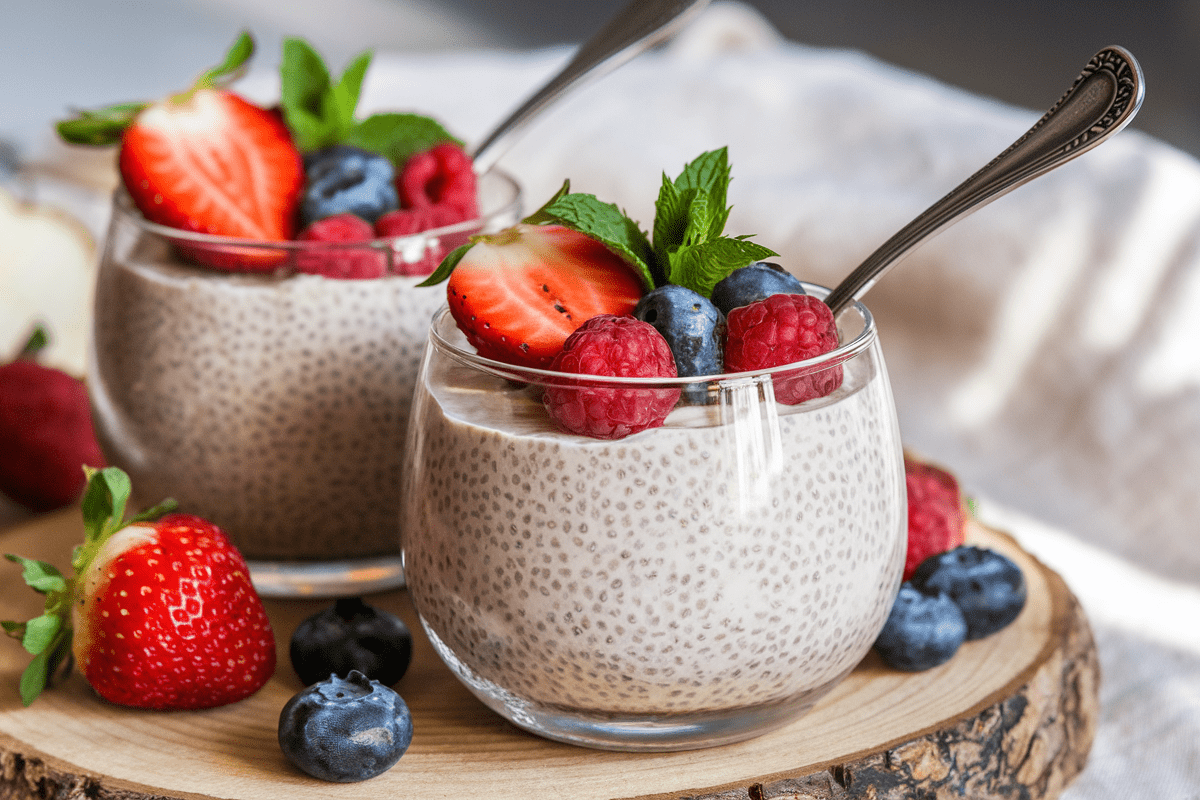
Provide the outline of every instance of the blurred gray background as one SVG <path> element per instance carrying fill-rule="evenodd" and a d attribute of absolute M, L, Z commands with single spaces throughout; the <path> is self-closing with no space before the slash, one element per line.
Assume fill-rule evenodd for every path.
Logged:
<path fill-rule="evenodd" d="M 188 0 L 5 0 L 0 36 L 0 135 L 22 159 L 35 158 L 49 121 L 61 116 L 68 104 L 91 105 L 158 96 L 188 83 L 202 65 L 210 65 L 241 27 L 254 30 L 266 59 L 283 35 L 302 35 L 314 42 L 331 63 L 339 64 L 366 47 L 429 50 L 472 48 L 536 48 L 580 41 L 594 31 L 626 0 Z M 1190 64 L 1200 45 L 1200 0 L 908 0 L 748 0 L 786 36 L 803 44 L 862 50 L 894 64 L 1015 105 L 1038 110 L 1050 107 L 1094 52 L 1111 43 L 1126 46 L 1139 58 L 1147 75 L 1147 100 L 1133 126 L 1200 156 L 1200 90 Z"/>

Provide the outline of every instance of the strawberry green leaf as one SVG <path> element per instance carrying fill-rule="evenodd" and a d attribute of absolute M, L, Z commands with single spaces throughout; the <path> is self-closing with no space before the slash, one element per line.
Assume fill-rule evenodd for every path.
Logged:
<path fill-rule="evenodd" d="M 0 622 L 0 626 L 9 637 L 19 640 L 23 640 L 26 623 L 14 621 L 6 620 Z"/>
<path fill-rule="evenodd" d="M 96 146 L 110 145 L 119 143 L 125 130 L 130 126 L 138 114 L 150 105 L 149 103 L 122 103 L 94 110 L 78 110 L 73 117 L 57 122 L 56 129 L 59 135 L 65 141 L 72 144 Z"/>
<path fill-rule="evenodd" d="M 32 655 L 37 655 L 43 652 L 51 646 L 63 626 L 64 619 L 61 615 L 47 612 L 26 622 L 22 642 L 23 647 Z"/>
<path fill-rule="evenodd" d="M 635 222 L 613 204 L 600 202 L 593 194 L 571 193 L 562 196 L 543 208 L 541 212 L 554 221 L 602 243 L 633 267 L 641 276 L 646 288 L 652 288 L 661 284 L 665 276 L 647 236 Z"/>
<path fill-rule="evenodd" d="M 418 287 L 434 286 L 448 279 L 454 269 L 475 243 L 469 242 L 452 251 L 447 255 L 432 274 L 418 285 Z"/>
<path fill-rule="evenodd" d="M 671 255 L 669 282 L 685 286 L 708 298 L 715 284 L 735 269 L 751 263 L 779 255 L 770 249 L 741 238 L 722 237 L 674 251 Z"/>
<path fill-rule="evenodd" d="M 56 567 L 46 562 L 33 560 L 6 553 L 5 558 L 22 566 L 23 570 L 23 578 L 26 584 L 41 594 L 65 591 L 68 585 L 66 579 Z"/>
<path fill-rule="evenodd" d="M 202 73 L 196 83 L 196 88 L 210 88 L 224 86 L 242 76 L 248 63 L 255 51 L 255 42 L 248 32 L 243 30 L 227 52 L 222 63 Z"/>
<path fill-rule="evenodd" d="M 40 325 L 35 325 L 30 334 L 28 339 L 16 356 L 14 360 L 25 359 L 34 359 L 49 343 L 49 336 L 44 327 Z"/>
<path fill-rule="evenodd" d="M 70 653 L 72 634 L 70 627 L 63 627 L 40 653 L 36 654 L 21 675 L 19 689 L 23 704 L 27 707 L 38 697 Z"/>
<path fill-rule="evenodd" d="M 124 514 L 131 492 L 131 484 L 128 474 L 116 467 L 108 467 L 101 469 L 85 467 L 87 479 L 82 500 L 82 509 L 85 537 L 83 545 L 76 548 L 72 563 L 77 574 L 81 573 L 92 560 L 96 553 L 107 539 L 124 525 Z"/>
<path fill-rule="evenodd" d="M 171 512 L 178 508 L 178 502 L 173 498 L 168 498 L 155 505 L 131 517 L 126 521 L 126 525 L 155 520 L 167 513 Z"/>
<path fill-rule="evenodd" d="M 382 154 L 399 167 L 415 154 L 426 150 L 440 143 L 450 142 L 463 147 L 463 142 L 452 135 L 436 120 L 422 115 L 410 113 L 380 113 L 372 116 L 358 123 L 346 133 L 344 143 Z"/>

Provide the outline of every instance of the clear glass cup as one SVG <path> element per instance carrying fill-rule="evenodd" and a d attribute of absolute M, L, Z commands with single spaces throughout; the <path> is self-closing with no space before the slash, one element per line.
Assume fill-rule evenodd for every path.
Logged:
<path fill-rule="evenodd" d="M 601 379 L 514 367 L 476 356 L 445 309 L 435 316 L 412 407 L 403 484 L 403 553 L 408 591 L 432 644 L 450 669 L 487 705 L 523 729 L 555 740 L 611 750 L 673 750 L 706 747 L 751 738 L 797 719 L 855 668 L 882 628 L 901 579 L 908 534 L 903 459 L 893 399 L 872 316 L 857 303 L 839 318 L 842 345 L 817 359 L 759 372 L 683 379 Z M 634 404 L 679 402 L 662 425 L 611 442 L 564 433 L 553 425 L 542 401 L 550 392 L 615 391 Z M 829 395 L 803 401 L 810 387 L 836 387 Z"/>
<path fill-rule="evenodd" d="M 97 436 L 108 461 L 130 473 L 137 502 L 152 503 L 166 497 L 225 528 L 250 563 L 254 584 L 264 596 L 339 596 L 403 585 L 398 539 L 400 478 L 409 405 L 431 318 L 445 300 L 445 286 L 419 287 L 420 275 L 471 235 L 508 228 L 521 217 L 521 189 L 511 177 L 494 170 L 479 179 L 480 218 L 413 235 L 364 243 L 253 242 L 182 231 L 145 221 L 122 190 L 117 192 L 96 283 L 88 379 Z M 352 264 L 365 259 L 386 269 L 383 278 L 345 280 L 303 273 L 305 259 L 335 257 Z M 196 265 L 233 262 L 260 271 L 237 274 Z"/>

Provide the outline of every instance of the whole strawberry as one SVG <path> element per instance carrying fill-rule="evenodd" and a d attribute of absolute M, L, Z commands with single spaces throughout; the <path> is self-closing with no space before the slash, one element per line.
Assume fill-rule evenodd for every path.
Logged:
<path fill-rule="evenodd" d="M 908 509 L 908 546 L 903 578 L 908 580 L 920 564 L 929 557 L 955 548 L 963 544 L 965 532 L 964 502 L 957 479 L 947 471 L 906 455 L 904 460 Z"/>
<path fill-rule="evenodd" d="M 219 528 L 193 515 L 173 514 L 151 521 L 174 504 L 169 501 L 126 522 L 122 520 L 131 490 L 127 474 L 111 467 L 89 471 L 83 502 L 85 541 L 74 553 L 70 579 L 49 564 L 9 555 L 8 559 L 23 566 L 26 583 L 46 596 L 45 613 L 25 623 L 4 622 L 4 629 L 35 656 L 19 682 L 23 702 L 30 705 L 71 652 L 84 678 L 102 698 L 120 705 L 156 710 L 209 708 L 235 702 L 255 693 L 273 674 L 276 659 L 274 635 L 263 606 L 252 585 L 244 559 Z"/>
<path fill-rule="evenodd" d="M 36 363 L 36 354 L 47 342 L 44 331 L 37 329 L 16 359 L 0 366 L 0 492 L 34 511 L 49 511 L 66 505 L 78 498 L 84 486 L 83 465 L 102 467 L 105 463 L 94 433 L 86 391 L 82 381 L 59 370 Z"/>

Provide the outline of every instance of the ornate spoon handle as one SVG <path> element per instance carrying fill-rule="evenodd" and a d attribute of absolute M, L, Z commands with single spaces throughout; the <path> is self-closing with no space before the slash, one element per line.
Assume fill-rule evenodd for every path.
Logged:
<path fill-rule="evenodd" d="M 825 299 L 835 316 L 850 302 L 859 298 L 895 263 L 927 238 L 1001 195 L 1069 161 L 1103 142 L 1128 124 L 1138 111 L 1144 96 L 1144 80 L 1140 66 L 1129 51 L 1115 46 L 1104 49 L 1094 56 L 1069 90 L 1033 127 L 1001 154 L 925 211 L 884 243 L 838 285 Z"/>
<path fill-rule="evenodd" d="M 651 47 L 669 38 L 693 16 L 707 5 L 709 0 L 631 0 L 628 4 L 597 33 L 582 44 L 566 67 L 530 97 L 476 146 L 473 153 L 475 172 L 482 174 L 489 170 L 518 133 L 537 115 L 569 89 L 587 79 L 597 78 L 617 68 Z"/>

